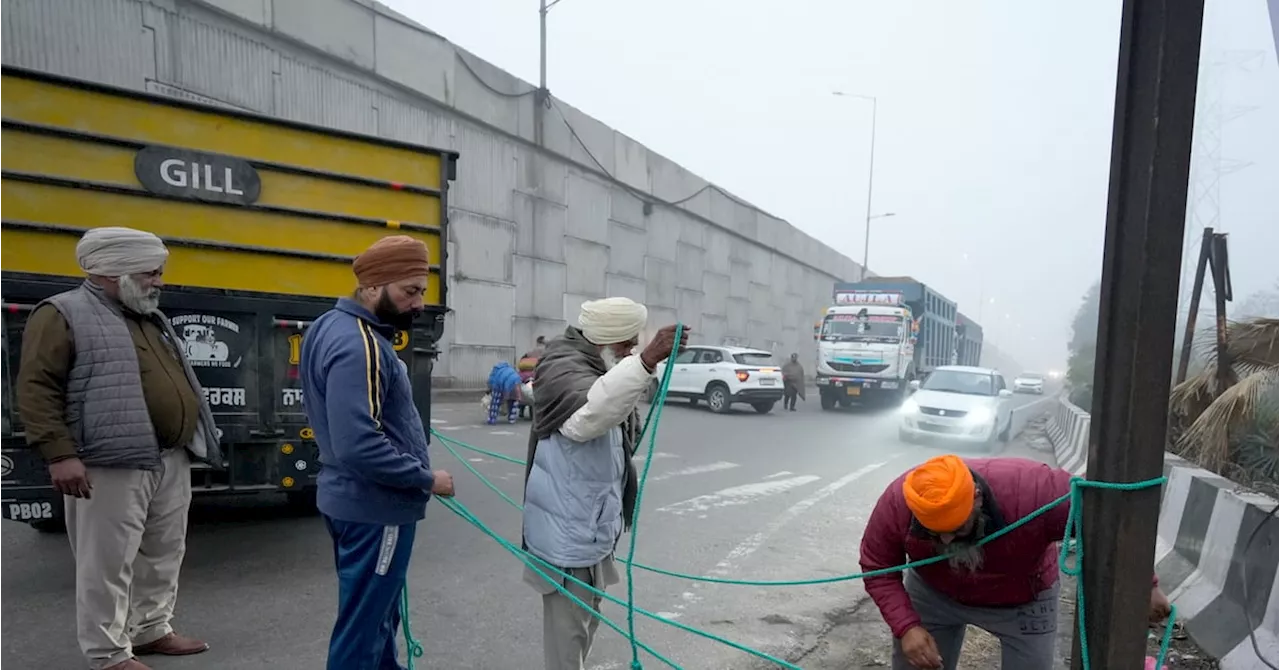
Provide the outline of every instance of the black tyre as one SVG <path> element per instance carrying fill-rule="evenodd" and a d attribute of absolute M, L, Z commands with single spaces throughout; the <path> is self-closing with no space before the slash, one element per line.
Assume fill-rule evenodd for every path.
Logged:
<path fill-rule="evenodd" d="M 317 489 L 311 488 L 306 490 L 286 492 L 286 503 L 292 512 L 302 515 L 311 515 L 317 513 Z"/>
<path fill-rule="evenodd" d="M 715 413 L 725 413 L 729 411 L 731 403 L 727 387 L 719 383 L 710 385 L 707 390 L 705 398 L 711 411 Z"/>
<path fill-rule="evenodd" d="M 1000 434 L 998 438 L 1000 442 L 1006 443 L 1011 440 L 1012 424 L 1012 420 L 1011 417 L 1008 423 Z"/>
<path fill-rule="evenodd" d="M 48 534 L 60 534 L 66 532 L 65 518 L 62 516 L 56 516 L 53 518 L 36 520 L 28 522 L 30 526 L 38 532 Z"/>
<path fill-rule="evenodd" d="M 825 411 L 829 411 L 834 409 L 836 405 L 836 399 L 831 395 L 827 393 L 820 393 L 820 401 L 821 409 Z"/>
<path fill-rule="evenodd" d="M 901 428 L 899 428 L 898 433 L 898 437 L 899 441 L 908 444 L 913 444 L 914 442 L 910 434 Z"/>
<path fill-rule="evenodd" d="M 752 406 L 758 414 L 766 414 L 772 411 L 776 404 L 775 400 L 770 402 L 764 402 L 752 403 Z"/>

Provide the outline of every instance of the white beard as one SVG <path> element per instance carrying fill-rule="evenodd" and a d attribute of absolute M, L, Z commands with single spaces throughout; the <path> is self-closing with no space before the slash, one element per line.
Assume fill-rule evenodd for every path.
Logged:
<path fill-rule="evenodd" d="M 119 278 L 119 297 L 122 304 L 136 313 L 146 315 L 157 310 L 160 297 L 159 289 L 144 289 L 131 275 L 124 275 Z"/>
<path fill-rule="evenodd" d="M 610 370 L 617 364 L 618 359 L 612 348 L 606 347 L 601 350 L 601 356 L 603 360 L 606 371 Z"/>

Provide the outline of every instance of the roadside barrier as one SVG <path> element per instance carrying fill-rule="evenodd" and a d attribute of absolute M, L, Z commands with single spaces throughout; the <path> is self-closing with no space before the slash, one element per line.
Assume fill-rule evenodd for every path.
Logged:
<path fill-rule="evenodd" d="M 1276 520 L 1277 500 L 1244 490 L 1239 485 L 1172 454 L 1166 454 L 1163 471 L 1167 481 L 1162 493 L 1155 559 L 1156 573 L 1172 602 L 1178 605 L 1186 633 L 1204 651 L 1219 661 L 1222 670 L 1275 670 L 1280 650 L 1277 635 L 1280 576 L 1276 559 L 1280 535 L 1280 523 Z M 1090 414 L 1062 398 L 1046 426 L 1059 466 L 1077 475 L 1083 475 L 1087 465 Z"/>
<path fill-rule="evenodd" d="M 635 637 L 635 615 L 639 614 L 692 634 L 712 640 L 790 670 L 802 670 L 800 666 L 704 630 L 672 620 L 635 606 L 633 568 L 679 578 L 704 582 L 764 587 L 785 587 L 824 584 L 895 573 L 947 560 L 947 556 L 937 556 L 886 569 L 826 578 L 767 581 L 715 578 L 689 574 L 642 565 L 634 561 L 640 519 L 641 503 L 656 444 L 657 431 L 665 401 L 673 366 L 667 365 L 639 438 L 639 444 L 647 444 L 644 467 L 639 477 L 637 498 L 626 559 L 620 559 L 627 568 L 627 597 L 625 601 L 567 574 L 499 535 L 455 498 L 439 498 L 441 504 L 488 536 L 527 566 L 537 572 L 561 593 L 610 628 L 627 638 L 632 648 L 631 670 L 643 670 L 639 652 L 644 651 L 671 668 L 682 670 L 681 666 Z M 1078 539 L 1082 493 L 1085 488 L 1136 490 L 1163 485 L 1165 477 L 1131 483 L 1092 482 L 1077 477 L 1072 479 L 1070 492 L 979 541 L 979 546 L 997 540 L 1064 502 L 1070 503 L 1070 513 L 1059 557 L 1059 567 L 1067 575 L 1080 575 L 1085 546 Z M 456 451 L 454 446 L 523 466 L 524 461 L 471 446 L 432 430 L 431 434 L 472 474 L 517 510 L 523 507 L 503 492 Z M 596 596 L 627 609 L 626 629 L 586 604 L 562 586 L 566 579 Z M 1084 669 L 1090 670 L 1085 620 L 1083 581 L 1077 580 L 1077 616 Z M 414 670 L 414 659 L 422 656 L 422 646 L 412 637 L 407 604 L 408 592 L 406 583 L 402 605 L 402 622 L 409 651 L 409 669 Z M 1170 616 L 1166 626 L 1156 667 L 1163 665 L 1172 636 L 1176 610 Z M 675 340 L 680 341 L 682 327 L 677 325 Z M 1077 554 L 1074 563 L 1070 557 L 1072 546 Z"/>

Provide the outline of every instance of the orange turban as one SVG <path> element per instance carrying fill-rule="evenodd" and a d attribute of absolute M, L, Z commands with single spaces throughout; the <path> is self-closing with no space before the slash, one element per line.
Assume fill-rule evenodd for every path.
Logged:
<path fill-rule="evenodd" d="M 972 473 L 962 459 L 954 455 L 944 455 L 930 459 L 909 472 L 903 482 L 903 492 L 907 505 L 921 525 L 934 532 L 952 532 L 962 527 L 970 518 L 974 504 L 975 483 Z"/>
<path fill-rule="evenodd" d="M 429 276 L 430 268 L 427 246 L 421 241 L 405 235 L 383 237 L 354 259 L 352 268 L 360 287 L 375 287 L 409 279 Z"/>

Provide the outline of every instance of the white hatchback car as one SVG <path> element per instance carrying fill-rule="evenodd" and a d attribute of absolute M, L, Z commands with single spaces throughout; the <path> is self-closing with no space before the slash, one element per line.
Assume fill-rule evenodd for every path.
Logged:
<path fill-rule="evenodd" d="M 932 371 L 923 383 L 913 382 L 912 387 L 918 389 L 902 406 L 899 436 L 906 443 L 933 439 L 992 446 L 996 441 L 1008 441 L 1012 427 L 1012 410 L 1009 399 L 1013 394 L 1007 387 L 1003 376 L 997 370 L 967 366 L 943 366 Z"/>
<path fill-rule="evenodd" d="M 705 400 L 709 408 L 716 413 L 727 412 L 733 403 L 750 404 L 759 414 L 769 413 L 784 394 L 781 368 L 771 352 L 741 347 L 693 345 L 688 347 L 671 362 L 673 367 L 667 398 L 686 398 L 693 404 Z M 659 381 L 664 373 L 666 361 L 658 366 L 655 376 Z M 657 390 L 656 380 L 650 390 L 650 398 Z"/>

